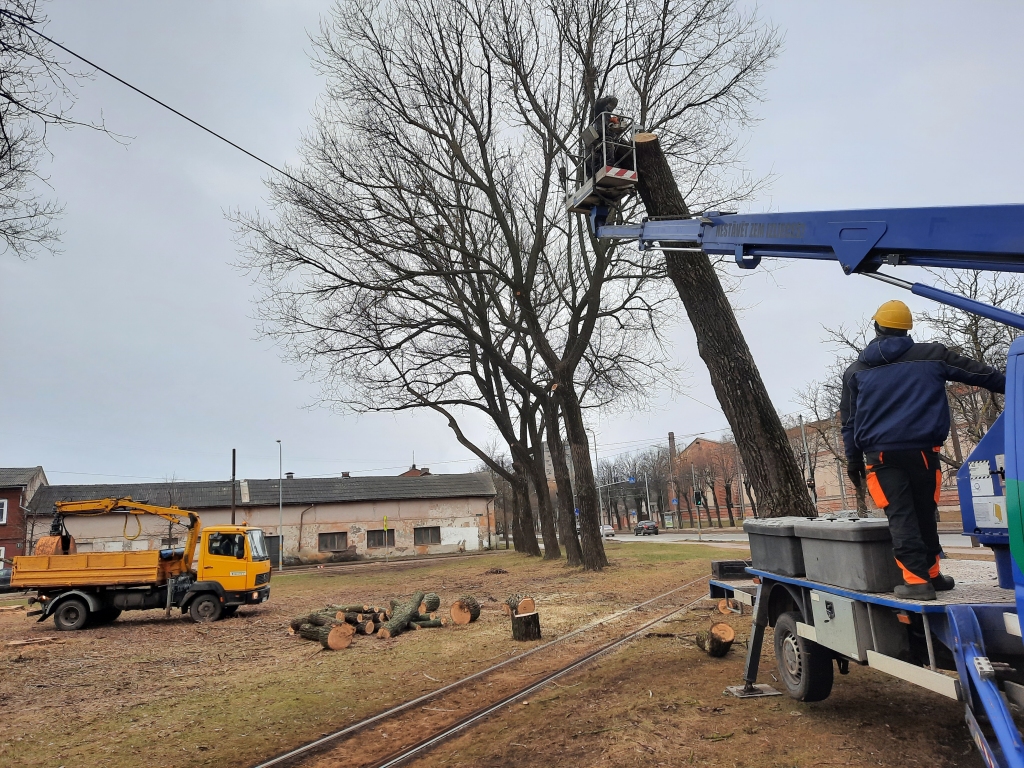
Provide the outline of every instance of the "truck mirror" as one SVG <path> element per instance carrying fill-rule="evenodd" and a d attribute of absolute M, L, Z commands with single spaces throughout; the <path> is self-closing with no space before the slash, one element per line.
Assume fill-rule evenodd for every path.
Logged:
<path fill-rule="evenodd" d="M 242 560 L 246 559 L 245 558 L 245 554 L 244 547 L 243 548 L 239 548 L 236 552 L 236 558 Z"/>

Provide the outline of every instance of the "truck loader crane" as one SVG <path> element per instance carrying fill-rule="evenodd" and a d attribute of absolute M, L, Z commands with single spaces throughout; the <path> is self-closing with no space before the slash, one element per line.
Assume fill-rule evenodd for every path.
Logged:
<path fill-rule="evenodd" d="M 958 574 L 956 587 L 930 602 L 902 599 L 889 592 L 843 586 L 851 570 L 863 567 L 865 576 L 879 577 L 854 559 L 837 563 L 826 579 L 801 563 L 799 574 L 770 561 L 744 569 L 753 580 L 711 579 L 710 597 L 727 598 L 754 609 L 742 686 L 727 689 L 740 698 L 779 694 L 768 685 L 756 685 L 765 630 L 772 626 L 781 681 L 790 697 L 807 702 L 823 700 L 832 690 L 834 668 L 847 675 L 855 665 L 871 667 L 962 703 L 965 719 L 984 763 L 991 768 L 1024 768 L 1024 737 L 1009 705 L 1024 711 L 1024 649 L 1021 617 L 1024 613 L 1024 337 L 1016 336 L 1007 353 L 1005 409 L 956 473 L 964 533 L 993 550 L 998 586 L 990 584 L 986 572 Z M 630 185 L 611 186 L 607 162 L 598 174 L 584 158 L 579 169 L 578 188 L 567 195 L 566 210 L 588 215 L 592 235 L 600 239 L 635 242 L 639 248 L 732 257 L 740 269 L 755 269 L 764 258 L 836 261 L 846 275 L 861 275 L 1023 331 L 1024 315 L 928 285 L 898 278 L 886 270 L 909 266 L 1024 273 L 1024 205 L 1004 205 L 737 214 L 707 211 L 689 218 L 663 218 L 621 223 L 621 201 L 643 175 L 632 160 Z M 773 536 L 784 547 L 796 541 L 802 552 L 814 552 L 805 538 Z M 593 155 L 595 126 L 583 134 L 580 145 Z M 877 568 L 893 568 L 890 551 Z M 793 523 L 793 531 L 806 530 L 806 523 Z"/>
<path fill-rule="evenodd" d="M 263 531 L 244 524 L 202 527 L 199 516 L 190 511 L 147 504 L 125 497 L 56 502 L 50 536 L 40 540 L 34 555 L 14 557 L 10 583 L 13 588 L 37 590 L 30 602 L 41 607 L 30 615 L 39 615 L 39 622 L 52 616 L 57 630 L 79 630 L 87 625 L 113 622 L 124 610 L 164 609 L 168 616 L 174 607 L 198 622 L 211 622 L 233 613 L 240 605 L 261 603 L 269 599 L 270 561 Z M 118 512 L 136 516 L 152 515 L 189 529 L 184 547 L 139 551 L 78 553 L 65 524 L 65 516 L 99 516 Z M 191 567 L 199 547 L 196 568 Z"/>

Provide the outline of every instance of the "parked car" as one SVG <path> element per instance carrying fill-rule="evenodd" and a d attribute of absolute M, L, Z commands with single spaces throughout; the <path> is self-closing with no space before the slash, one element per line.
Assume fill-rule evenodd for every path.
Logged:
<path fill-rule="evenodd" d="M 0 594 L 8 592 L 13 592 L 18 590 L 11 588 L 10 584 L 12 572 L 12 568 L 0 568 Z"/>
<path fill-rule="evenodd" d="M 611 525 L 605 524 L 600 526 L 601 536 L 610 538 L 615 536 L 615 532 L 614 528 Z"/>
<path fill-rule="evenodd" d="M 653 521 L 640 521 L 636 527 L 634 532 L 636 536 L 653 534 L 654 535 L 659 535 L 659 530 L 657 524 Z"/>

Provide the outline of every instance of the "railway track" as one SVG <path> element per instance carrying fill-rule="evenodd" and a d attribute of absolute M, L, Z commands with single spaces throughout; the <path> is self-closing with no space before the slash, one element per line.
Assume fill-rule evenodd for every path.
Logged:
<path fill-rule="evenodd" d="M 415 714 L 426 704 L 435 702 L 459 688 L 467 688 L 488 678 L 495 678 L 503 671 L 529 657 L 549 651 L 571 639 L 589 633 L 624 616 L 666 599 L 682 591 L 707 582 L 708 577 L 701 577 L 645 601 L 616 612 L 510 658 L 437 689 L 263 762 L 252 768 L 298 768 L 303 765 L 318 768 L 335 765 L 356 766 L 351 754 L 341 754 L 332 759 L 331 753 L 341 750 L 351 738 L 372 727 Z M 705 597 L 703 593 L 696 599 L 682 606 L 675 607 L 625 634 L 617 637 L 552 670 L 545 672 L 525 685 L 521 685 L 498 700 L 479 708 L 454 722 L 444 725 L 419 742 L 363 764 L 367 768 L 381 768 L 399 765 L 480 721 L 501 708 L 520 699 L 633 640 L 651 627 L 692 606 Z"/>

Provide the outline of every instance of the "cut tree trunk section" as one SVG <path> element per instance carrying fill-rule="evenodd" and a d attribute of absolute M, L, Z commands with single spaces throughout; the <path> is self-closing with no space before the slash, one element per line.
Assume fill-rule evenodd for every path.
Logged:
<path fill-rule="evenodd" d="M 667 271 L 676 287 L 696 336 L 699 353 L 707 367 L 718 399 L 727 418 L 755 492 L 762 517 L 793 516 L 817 516 L 803 478 L 777 412 L 772 403 L 715 269 L 707 255 L 698 250 L 666 250 Z M 636 163 L 638 174 L 638 190 L 649 217 L 689 217 L 690 213 L 656 135 L 642 132 L 636 136 Z M 695 243 L 659 243 L 664 248 L 694 248 Z"/>
<path fill-rule="evenodd" d="M 695 643 L 711 657 L 721 657 L 727 654 L 735 638 L 735 632 L 730 625 L 721 622 L 711 625 L 710 630 L 704 630 L 697 633 Z"/>
<path fill-rule="evenodd" d="M 541 639 L 541 632 L 539 619 L 539 615 L 536 611 L 531 613 L 520 614 L 512 616 L 512 634 L 513 640 L 520 641 L 528 641 Z"/>
<path fill-rule="evenodd" d="M 319 642 L 324 649 L 331 650 L 341 650 L 351 645 L 355 631 L 355 627 L 344 623 L 331 626 L 319 626 L 312 624 L 304 624 L 299 628 L 298 633 L 303 638 Z"/>
<path fill-rule="evenodd" d="M 453 603 L 450 609 L 450 616 L 454 624 L 459 625 L 466 625 L 477 620 L 480 614 L 480 604 L 474 597 L 466 595 L 461 597 Z"/>
<path fill-rule="evenodd" d="M 419 609 L 419 613 L 424 614 L 430 613 L 439 610 L 441 600 L 438 594 L 432 592 L 430 593 L 426 593 Z"/>
<path fill-rule="evenodd" d="M 518 594 L 512 594 L 502 605 L 502 611 L 507 616 L 513 616 L 517 614 L 523 614 L 532 612 L 536 610 L 536 606 L 534 598 Z"/>
<path fill-rule="evenodd" d="M 407 604 L 394 609 L 392 618 L 381 626 L 377 633 L 378 638 L 387 639 L 396 636 L 406 629 L 410 621 L 419 616 L 419 607 L 425 596 L 424 592 L 416 592 Z"/>

